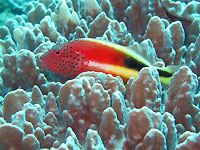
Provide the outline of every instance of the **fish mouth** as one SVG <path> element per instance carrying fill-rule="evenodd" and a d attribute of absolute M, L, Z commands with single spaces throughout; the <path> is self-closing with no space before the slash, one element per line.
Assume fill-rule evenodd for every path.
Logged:
<path fill-rule="evenodd" d="M 44 69 L 48 70 L 48 66 L 46 64 L 44 60 L 45 60 L 45 54 L 42 54 L 39 58 L 39 65 L 38 63 L 39 67 L 45 68 Z"/>
<path fill-rule="evenodd" d="M 42 62 L 39 62 L 39 67 L 44 68 L 42 69 L 48 70 L 48 66 Z"/>
<path fill-rule="evenodd" d="M 41 61 L 43 61 L 45 56 L 45 54 L 43 54 L 39 57 Z"/>

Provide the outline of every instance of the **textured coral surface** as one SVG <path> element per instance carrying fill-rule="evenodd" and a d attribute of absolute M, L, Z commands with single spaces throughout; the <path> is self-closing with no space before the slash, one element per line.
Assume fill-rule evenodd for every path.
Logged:
<path fill-rule="evenodd" d="M 0 36 L 0 150 L 107 150 L 191 150 L 200 150 L 200 110 L 199 105 L 200 95 L 199 86 L 200 64 L 200 2 L 187 0 L 178 1 L 174 0 L 50 0 L 27 1 L 10 0 L 4 3 L 0 2 L 0 13 L 9 16 L 5 10 L 12 10 L 12 17 L 7 18 L 7 22 L 1 17 Z M 94 71 L 81 73 L 74 79 L 66 79 L 58 76 L 42 68 L 40 64 L 40 56 L 53 47 L 78 38 L 94 38 L 108 41 L 128 47 L 149 61 L 154 67 L 146 67 L 141 69 L 137 78 L 132 77 L 124 84 L 121 77 Z M 163 85 L 156 67 L 169 66 L 177 70 L 171 78 L 169 85 Z"/>

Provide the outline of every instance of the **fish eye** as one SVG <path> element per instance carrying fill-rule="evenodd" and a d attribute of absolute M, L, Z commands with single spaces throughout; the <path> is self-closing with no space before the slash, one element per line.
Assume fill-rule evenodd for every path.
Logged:
<path fill-rule="evenodd" d="M 61 54 L 61 50 L 56 50 L 55 53 L 57 54 Z"/>

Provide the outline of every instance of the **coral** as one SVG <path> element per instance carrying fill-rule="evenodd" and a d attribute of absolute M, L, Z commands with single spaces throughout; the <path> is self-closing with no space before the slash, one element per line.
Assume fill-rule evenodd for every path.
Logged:
<path fill-rule="evenodd" d="M 66 3 L 63 3 L 59 6 L 61 7 L 56 8 L 59 10 L 57 12 L 53 12 L 52 15 L 52 17 L 56 24 L 59 32 L 66 37 L 68 36 L 70 32 L 74 32 L 72 31 L 76 29 L 74 28 L 79 25 L 80 19 L 79 21 L 79 17 L 78 15 L 75 11 L 71 12 L 70 9 Z"/>
<path fill-rule="evenodd" d="M 146 106 L 155 111 L 160 111 L 161 104 L 162 88 L 158 73 L 156 69 L 154 68 L 143 68 L 140 72 L 137 79 L 132 81 L 129 81 L 131 94 L 130 96 L 129 103 L 130 101 L 130 106 L 137 108 L 141 108 L 144 106 Z"/>
<path fill-rule="evenodd" d="M 94 18 L 99 14 L 102 10 L 97 1 L 95 0 L 85 0 L 84 5 L 84 15 L 86 16 L 90 16 Z"/>
<path fill-rule="evenodd" d="M 112 102 L 112 107 L 117 115 L 117 118 L 120 122 L 120 124 L 125 124 L 127 120 L 127 114 L 128 114 L 124 98 L 121 92 L 119 91 L 117 91 L 112 94 L 112 99 L 111 104 Z"/>
<path fill-rule="evenodd" d="M 29 6 L 26 8 L 31 7 L 31 6 L 30 5 L 34 5 L 36 6 L 32 6 L 33 7 L 35 8 L 33 9 L 28 10 L 30 11 L 26 10 L 26 11 L 28 15 L 27 14 L 28 20 L 28 21 L 32 23 L 33 24 L 39 23 L 42 19 L 43 18 L 47 15 L 50 15 L 51 13 L 51 11 L 46 9 L 45 5 L 42 3 L 36 3 L 34 4 L 34 1 L 33 3 L 29 3 L 29 5 Z"/>
<path fill-rule="evenodd" d="M 191 131 L 195 131 L 196 130 L 192 122 L 194 121 L 195 117 L 199 111 L 199 108 L 195 105 L 194 100 L 195 95 L 198 83 L 197 76 L 193 73 L 191 71 L 188 67 L 181 67 L 179 71 L 175 73 L 171 80 L 171 82 L 169 86 L 167 99 L 166 102 L 166 111 L 172 113 L 176 120 L 176 123 L 179 124 L 181 123 L 184 127 L 187 130 Z"/>
<path fill-rule="evenodd" d="M 35 84 L 37 83 L 37 79 L 39 75 L 40 72 L 38 67 L 36 65 L 36 61 L 35 56 L 33 53 L 33 52 L 26 50 L 21 50 L 21 51 L 14 53 L 5 55 L 3 60 L 4 66 L 2 71 L 1 74 L 3 80 L 3 84 L 7 86 L 11 87 L 14 89 L 18 88 L 19 86 L 23 88 L 30 88 Z"/>
<path fill-rule="evenodd" d="M 27 149 L 38 150 L 40 148 L 40 144 L 36 137 L 35 136 L 31 134 L 32 135 L 26 135 L 23 140 L 22 145 L 23 143 L 23 149 Z"/>
<path fill-rule="evenodd" d="M 168 149 L 174 149 L 177 142 L 177 131 L 174 118 L 170 113 L 166 112 L 162 115 L 154 112 L 152 110 L 145 106 L 139 109 L 134 108 L 130 110 L 128 108 L 129 114 L 127 119 L 126 104 L 121 92 L 116 89 L 111 98 L 108 93 L 101 84 L 106 85 L 106 75 L 100 73 L 100 77 L 94 76 L 94 72 L 89 72 L 86 77 L 81 77 L 66 82 L 65 84 L 61 85 L 57 99 L 51 92 L 45 97 L 46 103 L 43 102 L 43 95 L 38 87 L 34 86 L 31 95 L 22 90 L 17 90 L 12 93 L 10 92 L 5 98 L 4 108 L 5 112 L 11 109 L 6 110 L 6 106 L 10 106 L 9 102 L 20 104 L 20 107 L 14 105 L 19 110 L 7 113 L 13 118 L 8 121 L 22 129 L 25 136 L 23 139 L 23 147 L 32 147 L 37 149 L 40 142 L 40 148 L 49 148 L 53 146 L 55 148 L 63 148 L 72 147 L 75 149 L 81 149 L 81 145 L 85 145 L 89 149 L 93 146 L 104 148 L 105 147 L 110 149 L 122 147 L 128 149 L 129 146 L 133 146 L 137 149 L 155 148 L 160 149 L 168 147 Z M 140 83 L 141 74 L 150 73 L 156 73 L 154 78 L 158 78 L 157 71 L 153 68 L 144 68 L 140 73 L 140 77 L 133 82 Z M 153 79 L 149 78 L 148 82 L 158 84 L 158 89 L 160 82 L 158 83 L 159 79 Z M 25 100 L 26 104 L 21 103 L 21 100 Z M 135 100 L 141 100 L 140 97 L 136 97 Z M 69 127 L 65 134 L 65 129 L 68 125 Z M 66 141 L 60 144 L 66 136 Z M 121 124 L 125 124 L 125 132 L 124 128 Z M 123 144 L 124 136 L 126 139 Z M 56 99 L 59 105 L 57 107 Z M 117 144 L 116 141 L 122 141 Z M 187 67 L 183 67 L 182 71 Z M 64 124 L 60 123 L 64 120 Z M 45 108 L 40 107 L 45 105 Z M 61 111 L 62 116 L 59 115 Z M 24 97 L 21 93 L 24 93 Z M 16 110 L 14 108 L 10 110 Z"/>
<path fill-rule="evenodd" d="M 108 25 L 107 29 L 104 33 L 103 38 L 105 40 L 111 41 L 111 42 L 126 46 L 128 46 L 130 44 L 131 40 L 131 34 L 129 33 L 127 33 L 127 29 L 125 24 L 122 22 L 120 22 L 120 23 L 114 20 L 112 20 Z"/>
<path fill-rule="evenodd" d="M 3 110 L 3 115 L 5 120 L 7 121 L 11 121 L 11 116 L 15 113 L 21 110 L 23 106 L 25 103 L 30 101 L 30 98 L 27 92 L 23 90 L 20 89 L 15 91 L 10 92 L 6 95 L 4 99 Z M 12 105 L 12 109 L 11 107 Z"/>
<path fill-rule="evenodd" d="M 195 17 L 193 21 L 185 27 L 186 28 L 185 31 L 187 36 L 186 37 L 185 41 L 185 45 L 189 45 L 188 46 L 192 43 L 196 43 L 194 42 L 196 41 L 200 31 L 200 25 L 199 27 L 200 21 L 199 17 Z"/>
<path fill-rule="evenodd" d="M 51 41 L 56 43 L 57 39 L 60 34 L 56 31 L 56 27 L 55 26 L 52 22 L 50 17 L 48 16 L 45 17 L 45 18 L 41 20 L 39 28 L 40 28 L 44 36 L 49 37 Z M 39 34 L 38 35 L 39 37 Z"/>
<path fill-rule="evenodd" d="M 96 149 L 106 150 L 105 149 L 105 148 L 101 139 L 97 132 L 97 131 L 89 129 L 88 128 L 87 134 L 85 146 L 88 150 L 91 150 L 95 148 Z"/>
<path fill-rule="evenodd" d="M 167 18 L 165 10 L 163 9 L 161 4 L 159 0 L 151 1 L 153 0 L 147 0 L 149 1 L 143 0 L 132 0 L 130 5 L 127 7 L 126 12 L 128 24 L 128 27 L 132 34 L 134 38 L 135 39 L 140 42 L 143 38 L 142 37 L 145 32 L 148 22 L 151 17 L 152 16 L 156 15 L 161 17 L 163 18 Z"/>
<path fill-rule="evenodd" d="M 127 139 L 126 141 L 130 147 L 136 149 L 136 150 L 141 149 L 166 149 L 166 144 L 169 145 L 172 143 L 172 140 L 169 138 L 175 138 L 177 134 L 170 134 L 177 130 L 175 128 L 175 123 L 173 117 L 168 113 L 167 115 L 166 113 L 162 115 L 160 113 L 156 113 L 149 109 L 149 108 L 145 106 L 140 109 L 132 109 L 129 113 L 126 129 L 127 134 L 126 135 Z M 174 127 L 172 131 L 168 130 L 169 133 L 166 141 L 166 137 L 167 135 L 165 130 L 167 129 L 166 126 L 170 126 L 173 125 Z M 171 145 L 171 149 L 175 149 L 174 148 L 176 144 L 176 141 L 173 141 L 173 145 Z M 163 116 L 164 118 L 168 117 L 168 121 L 166 118 L 163 122 Z"/>
<path fill-rule="evenodd" d="M 55 150 L 106 149 L 115 150 L 163 149 L 169 150 L 180 149 L 199 149 L 200 111 L 199 106 L 200 95 L 198 82 L 200 78 L 199 53 L 200 49 L 199 2 L 184 0 L 179 1 L 167 0 L 69 0 L 54 0 L 50 1 L 42 0 L 23 3 L 13 0 L 9 0 L 16 14 L 21 14 L 8 19 L 0 28 L 0 149 L 30 150 L 48 149 Z M 49 50 L 58 47 L 66 42 L 78 38 L 93 38 L 110 41 L 127 47 L 150 62 L 153 66 L 143 68 L 139 71 L 137 79 L 132 77 L 124 84 L 120 76 L 115 77 L 110 74 L 90 71 L 79 74 L 75 79 L 67 80 L 51 73 L 41 67 L 40 57 Z M 172 76 L 169 86 L 162 84 L 164 79 L 155 68 L 166 66 L 175 72 Z"/>
<path fill-rule="evenodd" d="M 23 10 L 23 12 L 26 7 L 27 4 L 28 6 L 28 3 L 32 0 L 24 0 L 20 1 L 14 0 L 8 0 L 9 3 L 13 9 L 19 9 L 17 10 L 21 11 Z"/>
<path fill-rule="evenodd" d="M 198 150 L 200 147 L 199 142 L 199 138 L 200 134 L 198 133 L 193 133 L 188 131 L 184 133 L 180 136 L 180 141 L 176 148 L 178 150 L 184 150 L 191 149 Z"/>
<path fill-rule="evenodd" d="M 198 62 L 199 62 L 200 56 L 199 58 L 200 54 L 199 56 L 200 48 L 200 43 L 199 45 L 200 39 L 200 34 L 199 34 L 195 42 L 196 43 L 191 43 L 189 47 L 188 48 L 188 52 L 186 58 L 186 64 L 191 68 L 193 72 L 197 74 L 198 76 L 200 75 L 200 71 L 198 70 L 200 70 L 200 66 Z"/>
<path fill-rule="evenodd" d="M 99 128 L 99 133 L 102 139 L 104 144 L 105 144 L 107 148 L 112 149 L 121 147 L 115 142 L 118 141 L 123 137 L 119 135 L 116 133 L 119 132 L 120 129 L 119 124 L 119 119 L 118 121 L 117 116 L 115 112 L 112 108 L 111 109 L 110 107 L 105 109 L 102 116 L 102 120 Z"/>
<path fill-rule="evenodd" d="M 24 134 L 22 129 L 14 125 L 10 124 L 4 124 L 0 126 L 0 143 L 1 143 L 0 145 L 1 149 L 12 149 L 14 148 L 16 150 L 20 150 L 22 149 L 22 145 L 21 143 L 23 140 L 23 134 Z"/>
<path fill-rule="evenodd" d="M 176 147 L 178 142 L 178 139 L 177 134 L 178 136 L 177 129 L 175 124 L 175 120 L 174 116 L 167 112 L 166 111 L 163 115 L 163 122 L 166 124 L 167 128 L 165 128 L 166 132 L 165 134 L 167 143 L 167 148 L 170 150 L 176 149 L 174 148 Z"/>
<path fill-rule="evenodd" d="M 199 26 L 200 21 L 199 18 L 199 9 L 200 3 L 197 1 L 181 1 L 165 0 L 161 0 L 162 5 L 163 7 L 167 12 L 169 19 L 173 21 L 177 20 L 181 21 L 185 30 L 186 34 L 185 44 L 189 47 L 190 43 L 195 42 L 199 32 L 200 31 Z"/>
<path fill-rule="evenodd" d="M 110 0 L 111 5 L 112 3 L 113 10 L 113 14 L 116 20 L 122 21 L 123 20 L 125 16 L 125 12 L 126 8 L 128 5 L 128 1 L 126 0 Z"/>
<path fill-rule="evenodd" d="M 177 2 L 172 0 L 161 0 L 162 5 L 167 11 L 169 13 L 172 15 L 177 17 L 183 19 L 190 21 L 194 20 L 195 18 L 200 17 L 199 10 L 198 8 L 200 7 L 200 3 L 195 1 L 192 1 L 186 4 L 184 2 L 178 1 Z"/>
<path fill-rule="evenodd" d="M 109 18 L 113 19 L 114 18 L 113 13 L 113 8 L 110 1 L 108 0 L 103 0 L 101 4 L 101 7 L 102 9 L 106 14 Z M 120 7 L 120 6 L 119 5 L 119 7 Z"/>
<path fill-rule="evenodd" d="M 66 125 L 71 125 L 76 134 L 80 139 L 84 139 L 87 128 L 93 124 L 95 125 L 93 126 L 99 126 L 104 109 L 106 109 L 110 104 L 110 97 L 107 91 L 103 89 L 102 85 L 98 83 L 94 83 L 94 79 L 90 78 L 91 83 L 85 78 L 81 78 L 79 79 L 75 79 L 71 81 L 66 82 L 60 89 L 57 99 L 58 103 L 60 107 L 60 111 L 64 114 L 63 115 Z M 83 126 L 83 122 L 87 122 L 87 126 L 78 131 L 76 130 Z M 84 109 L 87 108 L 89 109 Z M 89 116 L 87 115 L 90 114 Z"/>
<path fill-rule="evenodd" d="M 147 39 L 143 41 L 139 44 L 138 42 L 134 42 L 130 47 L 130 49 L 134 50 L 133 51 L 138 53 L 139 54 L 140 54 L 146 59 L 154 66 L 160 67 L 164 67 L 165 64 L 162 59 L 158 58 L 157 53 L 156 55 L 156 51 L 151 40 L 149 39 Z"/>
<path fill-rule="evenodd" d="M 111 97 L 113 93 L 113 92 L 118 91 L 120 91 L 124 96 L 126 89 L 122 80 L 120 77 L 113 77 L 113 76 L 109 74 L 107 75 L 103 73 L 100 73 L 89 71 L 88 72 L 84 72 L 78 75 L 76 78 L 80 78 L 82 77 L 89 78 L 93 77 L 96 83 L 99 83 L 107 90 Z M 93 81 L 88 80 L 91 82 Z"/>
<path fill-rule="evenodd" d="M 10 36 L 10 32 L 8 28 L 6 26 L 2 26 L 1 28 L 0 26 L 0 32 L 2 33 L 0 39 L 1 54 L 9 54 L 13 52 L 14 52 L 16 47 L 14 42 Z"/>
<path fill-rule="evenodd" d="M 147 29 L 145 32 L 144 38 L 147 39 L 149 38 L 152 41 L 155 48 L 157 54 L 159 58 L 162 58 L 166 64 L 166 65 L 170 65 L 175 64 L 175 65 L 183 63 L 182 57 L 185 51 L 186 51 L 186 47 L 183 46 L 185 36 L 183 28 L 181 24 L 182 23 L 178 21 L 167 25 L 158 17 L 156 16 L 150 19 L 148 24 Z M 152 34 L 156 32 L 158 34 Z"/>
<path fill-rule="evenodd" d="M 107 91 L 104 90 L 102 85 L 93 81 L 95 81 L 93 77 L 90 77 L 90 79 L 84 78 L 76 79 L 67 82 L 61 86 L 57 99 L 60 108 L 58 108 L 55 97 L 53 93 L 49 93 L 46 97 L 46 104 L 43 99 L 43 95 L 38 87 L 34 85 L 31 95 L 24 91 L 19 89 L 15 91 L 9 93 L 5 96 L 4 101 L 4 117 L 6 121 L 18 126 L 23 130 L 23 134 L 26 135 L 23 139 L 23 147 L 31 147 L 38 148 L 38 142 L 41 148 L 49 148 L 53 146 L 56 141 L 55 139 L 58 137 L 58 132 L 60 132 L 60 139 L 67 137 L 67 140 L 65 144 L 58 145 L 57 147 L 67 147 L 72 144 L 73 146 L 73 140 L 75 149 L 80 146 L 78 139 L 83 139 L 79 141 L 82 143 L 86 140 L 85 144 L 89 147 L 93 144 L 88 141 L 94 138 L 99 135 L 94 135 L 88 130 L 87 132 L 88 127 L 96 129 L 96 127 L 100 128 L 100 134 L 103 138 L 103 140 L 110 139 L 111 141 L 105 144 L 108 147 L 115 147 L 112 141 L 115 140 L 112 135 L 116 133 L 116 139 L 122 139 L 122 129 L 119 125 L 119 122 L 117 118 L 117 115 L 113 109 L 109 107 L 111 99 Z M 117 101 L 117 90 L 113 102 L 113 106 L 117 112 L 117 108 L 115 102 Z M 113 127 L 116 126 L 113 130 L 113 132 L 107 132 L 111 124 L 113 124 Z M 71 104 L 71 99 L 79 99 L 81 100 Z M 65 123 L 63 126 L 59 127 L 59 125 L 64 119 Z M 65 135 L 65 126 L 71 126 L 72 128 L 68 128 Z M 8 109 L 9 105 L 13 105 L 13 109 Z M 88 126 L 83 127 L 84 122 L 88 124 Z M 84 87 L 80 87 L 80 83 L 81 81 Z M 75 87 L 69 91 L 68 87 Z M 86 133 L 88 133 L 88 136 L 85 140 Z M 72 130 L 72 129 L 76 132 L 76 136 Z M 60 111 L 63 114 L 60 117 Z M 15 103 L 19 105 L 16 105 L 10 103 Z M 27 141 L 31 141 L 29 145 Z M 104 147 L 103 143 L 100 147 Z M 67 99 L 63 100 L 65 96 Z M 89 113 L 92 116 L 88 116 Z M 43 107 L 45 103 L 45 107 L 41 108 Z M 77 134 L 78 140 L 76 137 Z M 119 90 L 118 94 L 120 94 Z M 118 113 L 120 114 L 120 110 Z"/>
<path fill-rule="evenodd" d="M 90 31 L 89 31 L 87 36 L 91 38 L 93 37 L 100 36 L 98 37 L 102 36 L 105 31 L 106 31 L 107 27 L 111 20 L 108 18 L 104 12 L 101 12 L 94 20 L 94 21 L 89 24 L 89 27 Z"/>

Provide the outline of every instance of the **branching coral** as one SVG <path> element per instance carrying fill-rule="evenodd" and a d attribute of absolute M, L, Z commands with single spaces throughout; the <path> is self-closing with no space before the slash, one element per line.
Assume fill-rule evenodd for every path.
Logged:
<path fill-rule="evenodd" d="M 168 113 L 166 113 L 162 115 L 160 113 L 156 113 L 146 107 L 142 107 L 141 109 L 132 109 L 129 113 L 128 122 L 126 128 L 126 133 L 127 141 L 126 141 L 130 147 L 136 149 L 136 150 L 143 149 L 167 149 L 166 145 L 169 146 L 168 149 L 174 149 L 176 145 L 176 130 L 174 122 L 174 118 Z M 168 131 L 168 126 L 172 126 L 174 127 L 169 127 L 169 129 L 171 128 L 172 129 Z M 170 138 L 171 138 L 175 139 L 174 140 L 173 142 Z M 166 140 L 166 136 L 168 136 L 167 138 Z M 173 143 L 173 145 L 169 145 Z M 165 118 L 164 120 L 162 119 Z"/>
<path fill-rule="evenodd" d="M 192 42 L 195 42 L 196 39 L 200 30 L 199 27 L 200 20 L 199 19 L 199 9 L 200 3 L 197 1 L 181 1 L 165 0 L 161 0 L 162 5 L 166 10 L 172 20 L 177 20 L 177 19 L 181 21 L 186 31 L 187 36 L 186 37 L 186 45 L 188 45 Z"/>
<path fill-rule="evenodd" d="M 120 22 L 120 23 L 114 20 L 112 21 L 108 24 L 107 30 L 104 32 L 103 39 L 116 43 L 120 44 L 121 45 L 128 46 L 130 44 L 131 40 L 131 34 L 129 33 L 127 33 L 127 29 L 124 23 L 122 22 Z"/>
<path fill-rule="evenodd" d="M 0 134 L 1 148 L 4 149 L 10 149 L 14 147 L 17 150 L 23 149 L 22 148 L 22 143 L 21 145 L 23 138 L 23 130 L 20 128 L 14 125 L 10 124 L 5 124 L 1 126 L 0 127 L 0 132 L 1 130 Z"/>
<path fill-rule="evenodd" d="M 186 4 L 184 2 L 178 1 L 177 2 L 172 0 L 161 0 L 162 5 L 166 10 L 167 8 L 168 13 L 170 13 L 170 14 L 175 16 L 179 18 L 191 21 L 195 19 L 196 17 L 200 17 L 199 11 L 198 7 L 199 9 L 200 5 L 199 2 L 193 1 L 190 2 Z"/>
<path fill-rule="evenodd" d="M 199 26 L 199 2 L 195 1 L 189 2 L 176 2 L 168 0 L 82 0 L 56 0 L 50 1 L 40 0 L 31 2 L 25 7 L 25 14 L 8 20 L 6 24 L 0 27 L 0 149 L 9 149 L 22 150 L 29 149 L 33 150 L 46 149 L 57 150 L 70 149 L 74 150 L 85 149 L 108 149 L 115 150 L 122 149 L 126 150 L 157 149 L 173 150 L 178 149 L 199 149 L 198 141 L 200 128 L 200 114 L 199 103 L 200 97 L 198 79 L 200 72 L 199 59 L 200 43 Z M 153 66 L 160 67 L 171 65 L 181 66 L 171 79 L 169 86 L 163 85 L 158 72 L 155 67 L 146 67 L 140 70 L 137 78 L 131 77 L 127 83 L 123 83 L 121 78 L 99 72 L 83 72 L 74 79 L 69 80 L 58 77 L 40 67 L 40 56 L 52 48 L 74 39 L 87 37 L 105 40 L 125 46 L 147 59 Z"/>
<path fill-rule="evenodd" d="M 199 135 L 200 137 L 199 133 L 196 133 L 196 134 L 188 131 L 184 133 L 180 136 L 180 140 L 178 146 L 175 148 L 178 150 L 184 150 L 189 149 L 191 148 L 195 150 L 199 149 L 200 145 L 199 144 Z"/>
<path fill-rule="evenodd" d="M 194 101 L 196 91 L 198 83 L 197 76 L 191 72 L 191 70 L 187 67 L 182 67 L 178 72 L 174 74 L 171 81 L 170 86 L 168 90 L 168 97 L 166 103 L 166 111 L 167 111 L 173 114 L 176 119 L 176 123 L 178 124 L 181 123 L 185 129 L 190 131 L 196 131 L 196 130 L 193 124 L 199 111 L 198 105 L 197 107 L 198 99 L 197 100 L 196 98 L 197 102 Z M 182 132 L 184 129 L 181 129 Z M 182 86 L 179 85 L 182 84 Z M 198 127 L 197 130 L 199 129 Z"/>
<path fill-rule="evenodd" d="M 200 39 L 200 34 L 199 34 L 195 43 L 190 44 L 190 46 L 188 48 L 188 52 L 186 58 L 186 63 L 194 72 L 195 73 L 199 76 L 200 74 L 199 70 L 200 66 L 198 62 L 199 62 L 200 56 L 200 43 L 199 45 Z"/>
<path fill-rule="evenodd" d="M 23 88 L 30 88 L 35 84 L 37 83 L 37 78 L 39 74 L 39 69 L 36 65 L 36 62 L 35 55 L 31 52 L 27 50 L 22 50 L 16 53 L 13 53 L 9 55 L 5 55 L 4 58 L 4 67 L 1 73 L 4 85 L 12 87 L 15 89 L 19 87 L 19 86 Z"/>
<path fill-rule="evenodd" d="M 139 76 L 136 80 L 129 81 L 130 86 L 131 85 L 130 89 L 131 93 L 129 101 L 130 101 L 130 106 L 137 108 L 142 108 L 140 107 L 146 106 L 155 111 L 160 111 L 161 104 L 162 88 L 161 83 L 159 78 L 158 73 L 155 69 L 156 68 L 145 68 L 141 70 Z"/>
<path fill-rule="evenodd" d="M 134 39 L 135 39 L 138 41 L 142 41 L 142 37 L 145 32 L 148 22 L 151 17 L 152 16 L 157 15 L 163 18 L 167 17 L 166 16 L 166 12 L 164 10 L 161 6 L 161 4 L 159 0 L 151 0 L 145 1 L 147 0 L 132 0 L 130 6 L 128 6 L 126 10 L 126 14 L 128 18 L 128 27 L 131 32 L 133 35 Z"/>
<path fill-rule="evenodd" d="M 176 64 L 180 64 L 183 62 L 182 57 L 185 51 L 186 51 L 186 47 L 183 46 L 184 40 L 185 37 L 183 28 L 180 22 L 174 22 L 171 24 L 170 25 L 165 23 L 160 18 L 155 16 L 151 18 L 148 24 L 147 29 L 144 36 L 145 39 L 149 38 L 152 41 L 157 53 L 158 57 L 163 59 L 167 66 L 168 65 Z M 158 34 L 152 34 L 156 32 Z"/>

